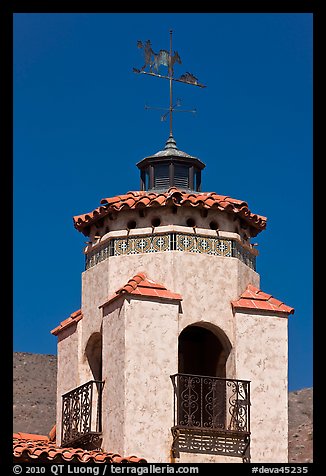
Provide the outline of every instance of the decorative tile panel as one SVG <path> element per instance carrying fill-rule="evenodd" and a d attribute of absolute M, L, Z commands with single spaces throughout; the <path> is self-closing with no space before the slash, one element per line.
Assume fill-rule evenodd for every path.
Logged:
<path fill-rule="evenodd" d="M 235 257 L 239 259 L 251 268 L 255 270 L 256 264 L 256 256 L 252 254 L 241 246 L 236 240 L 226 239 L 182 233 L 167 233 L 165 234 L 155 234 L 129 237 L 127 238 L 113 238 L 100 247 L 86 254 L 86 258 L 85 269 L 89 269 L 110 256 L 116 256 L 147 253 L 151 253 L 167 251 L 175 251 L 197 253 L 227 257 Z"/>

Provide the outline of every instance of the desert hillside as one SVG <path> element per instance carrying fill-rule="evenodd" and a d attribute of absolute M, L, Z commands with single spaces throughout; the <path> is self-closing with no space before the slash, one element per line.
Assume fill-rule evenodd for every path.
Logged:
<path fill-rule="evenodd" d="M 13 356 L 13 431 L 18 432 L 33 433 L 47 435 L 54 424 L 56 419 L 56 385 L 57 359 L 55 355 L 24 353 L 16 352 Z"/>
<path fill-rule="evenodd" d="M 57 359 L 55 355 L 48 355 L 16 352 L 13 356 L 13 375 L 14 379 L 13 386 L 13 413 L 14 417 L 13 428 L 14 432 L 21 432 L 41 434 L 47 435 L 55 422 L 56 414 L 56 371 Z M 313 434 L 312 417 L 313 407 L 312 403 L 313 397 L 313 388 L 307 388 L 289 393 L 289 462 L 312 462 L 312 440 Z"/>
<path fill-rule="evenodd" d="M 313 462 L 313 388 L 305 388 L 300 390 L 289 393 L 289 462 Z"/>

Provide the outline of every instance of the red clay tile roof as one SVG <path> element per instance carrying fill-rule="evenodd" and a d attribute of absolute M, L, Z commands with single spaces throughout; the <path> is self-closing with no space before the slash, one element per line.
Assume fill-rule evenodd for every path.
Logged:
<path fill-rule="evenodd" d="M 39 441 L 44 441 L 48 442 L 49 441 L 49 437 L 45 435 L 32 434 L 28 433 L 18 432 L 17 433 L 13 433 L 13 438 L 19 440 Z"/>
<path fill-rule="evenodd" d="M 123 286 L 116 291 L 108 300 L 99 307 L 103 307 L 121 296 L 131 295 L 130 294 L 134 295 L 160 298 L 165 299 L 173 300 L 177 300 L 181 301 L 182 297 L 180 294 L 174 293 L 170 291 L 164 286 L 153 281 L 148 279 L 144 273 L 139 273 L 132 278 Z"/>
<path fill-rule="evenodd" d="M 61 331 L 80 321 L 83 317 L 83 315 L 81 311 L 81 309 L 79 309 L 71 314 L 68 318 L 61 322 L 56 328 L 51 331 L 52 334 L 56 336 Z"/>
<path fill-rule="evenodd" d="M 79 448 L 58 448 L 53 441 L 52 443 L 47 436 L 22 433 L 13 433 L 13 453 L 15 462 L 47 462 L 51 461 L 56 463 L 60 462 L 87 463 L 146 463 L 146 459 L 133 456 L 123 457 L 116 453 L 110 453 L 100 450 L 86 450 Z"/>
<path fill-rule="evenodd" d="M 264 293 L 253 285 L 249 284 L 246 290 L 241 294 L 240 298 L 236 301 L 231 302 L 234 309 L 247 309 L 263 311 L 270 311 L 274 313 L 290 314 L 294 314 L 294 308 L 287 306 L 283 302 L 276 299 L 269 294 Z"/>
<path fill-rule="evenodd" d="M 119 212 L 124 210 L 128 210 L 153 207 L 160 207 L 172 205 L 187 207 L 200 207 L 208 209 L 215 209 L 236 214 L 254 228 L 258 233 L 266 228 L 266 217 L 251 213 L 246 202 L 234 199 L 230 197 L 216 194 L 215 192 L 195 193 L 190 193 L 184 192 L 175 187 L 171 187 L 167 192 L 163 192 L 131 191 L 126 194 L 100 200 L 101 206 L 89 213 L 75 216 L 73 218 L 75 228 L 88 236 L 88 232 L 84 229 L 89 225 L 95 223 L 98 219 L 103 218 L 111 212 Z"/>

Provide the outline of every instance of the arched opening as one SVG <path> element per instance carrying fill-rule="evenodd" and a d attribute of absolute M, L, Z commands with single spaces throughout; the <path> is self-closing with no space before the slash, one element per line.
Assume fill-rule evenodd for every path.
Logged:
<path fill-rule="evenodd" d="M 179 336 L 177 389 L 178 399 L 178 425 L 193 428 L 214 428 L 225 429 L 227 424 L 227 397 L 226 362 L 231 350 L 231 345 L 227 337 L 220 329 L 207 323 L 202 325 L 191 325 L 185 328 Z"/>
<path fill-rule="evenodd" d="M 102 379 L 102 337 L 101 333 L 97 332 L 97 333 L 92 334 L 87 343 L 86 347 L 85 352 L 92 375 L 94 380 L 101 381 Z"/>
<path fill-rule="evenodd" d="M 218 333 L 217 327 L 214 332 L 208 328 L 198 325 L 190 325 L 183 330 L 179 336 L 178 359 L 178 372 L 188 374 L 208 376 L 226 378 L 226 362 L 231 349 L 229 342 L 226 336 L 221 334 L 222 330 Z"/>
<path fill-rule="evenodd" d="M 178 457 L 180 451 L 191 453 L 207 453 L 224 455 L 241 456 L 245 462 L 250 460 L 250 382 L 246 380 L 240 380 L 232 378 L 232 348 L 231 343 L 226 334 L 219 328 L 208 322 L 198 322 L 183 329 L 179 336 L 178 361 L 178 373 L 171 376 L 174 392 L 174 425 L 171 430 L 173 435 L 172 451 L 173 455 Z"/>

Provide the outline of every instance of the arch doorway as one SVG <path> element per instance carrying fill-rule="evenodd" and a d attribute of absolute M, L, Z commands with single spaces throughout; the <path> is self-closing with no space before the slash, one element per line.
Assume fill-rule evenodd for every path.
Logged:
<path fill-rule="evenodd" d="M 178 359 L 178 397 L 179 425 L 189 427 L 215 428 L 226 429 L 226 424 L 226 364 L 231 348 L 230 342 L 224 333 L 215 326 L 190 325 L 183 330 L 179 336 Z"/>
<path fill-rule="evenodd" d="M 225 346 L 225 337 L 223 342 L 217 335 L 207 328 L 196 325 L 190 325 L 183 330 L 179 336 L 178 359 L 178 372 L 181 373 L 208 376 L 226 378 L 226 361 L 230 351 L 230 346 Z"/>
<path fill-rule="evenodd" d="M 89 430 L 94 433 L 93 435 L 95 439 L 95 445 L 100 445 L 99 440 L 95 438 L 99 438 L 102 431 L 102 391 L 103 387 L 102 376 L 102 333 L 96 332 L 90 336 L 85 349 L 85 354 L 92 377 L 93 382 L 89 382 L 89 392 L 85 400 L 89 399 L 87 410 L 84 410 L 88 418 Z M 89 447 L 92 447 L 93 442 L 91 442 Z"/>
<path fill-rule="evenodd" d="M 92 334 L 87 343 L 85 351 L 86 356 L 92 375 L 93 379 L 97 381 L 102 381 L 102 333 L 97 332 Z"/>

